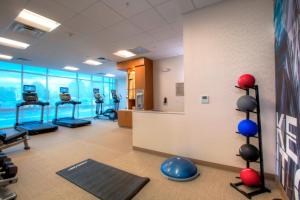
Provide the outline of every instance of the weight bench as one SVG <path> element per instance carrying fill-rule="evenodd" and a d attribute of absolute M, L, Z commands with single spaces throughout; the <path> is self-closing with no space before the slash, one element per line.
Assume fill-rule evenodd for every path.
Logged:
<path fill-rule="evenodd" d="M 29 150 L 30 148 L 28 144 L 28 138 L 27 131 L 23 130 L 24 131 L 20 131 L 13 129 L 2 129 L 4 130 L 0 130 L 0 151 L 1 151 L 7 148 L 17 145 L 21 143 L 24 143 L 24 148 L 25 150 Z"/>

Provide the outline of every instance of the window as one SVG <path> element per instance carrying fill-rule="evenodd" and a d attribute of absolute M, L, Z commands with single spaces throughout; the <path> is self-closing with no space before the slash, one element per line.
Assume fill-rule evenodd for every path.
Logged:
<path fill-rule="evenodd" d="M 50 108 L 49 106 L 50 112 L 50 119 L 54 119 L 55 115 L 55 103 L 59 101 L 60 101 L 59 95 L 60 93 L 60 87 L 67 87 L 69 88 L 69 92 L 72 98 L 72 100 L 77 100 L 77 95 L 78 97 L 77 90 L 77 83 L 76 79 L 65 78 L 59 77 L 53 77 L 49 76 L 48 79 L 48 84 L 49 98 Z M 67 104 L 65 105 L 59 106 L 58 117 L 68 117 L 72 116 L 72 105 Z M 75 112 L 75 117 L 78 117 L 76 113 Z"/>
<path fill-rule="evenodd" d="M 24 73 L 23 76 L 23 85 L 34 85 L 36 86 L 36 90 L 39 100 L 39 101 L 48 102 L 48 94 L 46 82 L 47 82 L 46 76 L 34 74 Z M 39 121 L 41 118 L 41 106 L 31 105 L 29 106 L 25 106 L 20 109 L 20 120 L 25 121 Z M 48 109 L 49 108 L 45 107 L 44 120 L 48 120 L 47 115 L 48 117 Z"/>
<path fill-rule="evenodd" d="M 13 72 L 7 72 L 3 73 L 0 73 L 0 124 L 0 128 L 9 127 L 13 126 L 15 124 L 16 110 L 16 104 L 21 101 L 21 73 Z"/>
<path fill-rule="evenodd" d="M 114 78 L 105 77 L 86 74 L 53 69 L 49 69 L 41 67 L 17 64 L 6 62 L 0 62 L 0 128 L 12 127 L 15 123 L 16 109 L 16 104 L 22 101 L 22 91 L 23 85 L 35 85 L 37 90 L 38 96 L 40 101 L 49 102 L 49 106 L 45 107 L 44 120 L 47 121 L 51 121 L 55 115 L 55 102 L 60 101 L 59 94 L 60 87 L 68 87 L 73 100 L 77 100 L 82 102 L 82 104 L 78 106 L 75 116 L 81 118 L 93 117 L 95 112 L 95 102 L 93 94 L 93 88 L 99 88 L 102 95 L 105 95 L 105 102 L 102 109 L 105 109 L 113 107 L 113 102 L 111 96 L 111 90 L 116 88 L 116 82 Z M 27 106 L 22 108 L 20 114 L 20 122 L 40 120 L 41 114 L 41 107 L 37 106 Z M 65 105 L 59 107 L 58 117 L 68 117 L 72 115 L 72 105 Z"/>

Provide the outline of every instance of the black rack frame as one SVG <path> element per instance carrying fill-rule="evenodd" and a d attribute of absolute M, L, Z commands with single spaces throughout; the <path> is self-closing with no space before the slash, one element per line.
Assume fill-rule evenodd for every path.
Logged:
<path fill-rule="evenodd" d="M 253 113 L 257 115 L 257 118 L 258 132 L 257 136 L 251 137 L 246 137 L 246 140 L 247 144 L 250 144 L 250 138 L 254 138 L 258 139 L 259 153 L 259 161 L 255 162 L 260 164 L 260 186 L 254 188 L 257 188 L 253 191 L 249 192 L 247 192 L 239 188 L 239 186 L 244 186 L 243 182 L 231 183 L 230 184 L 232 187 L 245 196 L 250 200 L 253 196 L 261 194 L 266 192 L 270 193 L 272 191 L 266 187 L 265 184 L 265 178 L 264 169 L 262 141 L 261 128 L 260 107 L 259 94 L 259 90 L 257 85 L 253 86 L 255 87 L 245 89 L 237 86 L 234 86 L 237 88 L 246 91 L 246 95 L 250 95 L 250 89 L 252 89 L 255 91 L 255 95 L 257 103 L 256 112 L 252 111 L 246 111 L 246 118 L 250 120 L 250 113 Z M 249 168 L 250 166 L 250 162 L 246 160 L 246 167 Z M 236 109 L 238 111 L 243 112 L 245 112 L 238 109 Z M 236 177 L 239 178 L 241 177 Z"/>

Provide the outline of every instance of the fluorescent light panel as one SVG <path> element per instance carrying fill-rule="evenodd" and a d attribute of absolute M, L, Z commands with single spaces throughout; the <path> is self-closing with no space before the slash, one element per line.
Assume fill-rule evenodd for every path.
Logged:
<path fill-rule="evenodd" d="M 30 45 L 30 44 L 25 43 L 14 40 L 13 40 L 6 38 L 0 37 L 0 45 L 2 45 L 14 48 L 21 49 L 25 49 L 29 47 Z"/>
<path fill-rule="evenodd" d="M 72 66 L 66 66 L 62 69 L 73 71 L 78 71 L 79 69 L 79 68 Z"/>
<path fill-rule="evenodd" d="M 24 9 L 23 9 L 15 19 L 15 21 L 19 22 L 26 25 L 39 29 L 48 32 L 50 32 L 57 28 L 57 27 L 61 25 L 61 24 L 53 20 L 40 15 L 31 11 Z"/>
<path fill-rule="evenodd" d="M 98 62 L 99 61 L 88 59 L 90 60 L 86 60 L 86 61 L 82 63 L 95 66 L 103 64 L 104 63 Z"/>
<path fill-rule="evenodd" d="M 103 76 L 110 77 L 115 77 L 115 75 L 113 74 L 108 73 Z"/>
<path fill-rule="evenodd" d="M 119 51 L 118 51 L 114 53 L 113 54 L 120 57 L 125 58 L 129 58 L 137 55 L 127 50 L 121 50 Z"/>
<path fill-rule="evenodd" d="M 6 60 L 10 60 L 14 57 L 13 56 L 2 54 L 0 54 L 0 59 Z"/>

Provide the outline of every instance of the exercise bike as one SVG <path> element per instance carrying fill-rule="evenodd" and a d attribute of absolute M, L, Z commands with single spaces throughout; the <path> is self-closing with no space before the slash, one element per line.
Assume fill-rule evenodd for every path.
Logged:
<path fill-rule="evenodd" d="M 104 95 L 103 96 L 100 94 L 100 90 L 98 88 L 94 88 L 93 90 L 96 106 L 96 117 L 95 115 L 94 119 L 103 119 L 104 116 L 110 120 L 115 121 L 118 119 L 118 115 L 117 112 L 119 108 L 119 104 L 121 97 L 120 95 L 120 97 L 117 95 L 115 90 L 113 90 L 111 91 L 115 108 L 113 109 L 111 108 L 107 109 L 103 112 Z"/>

